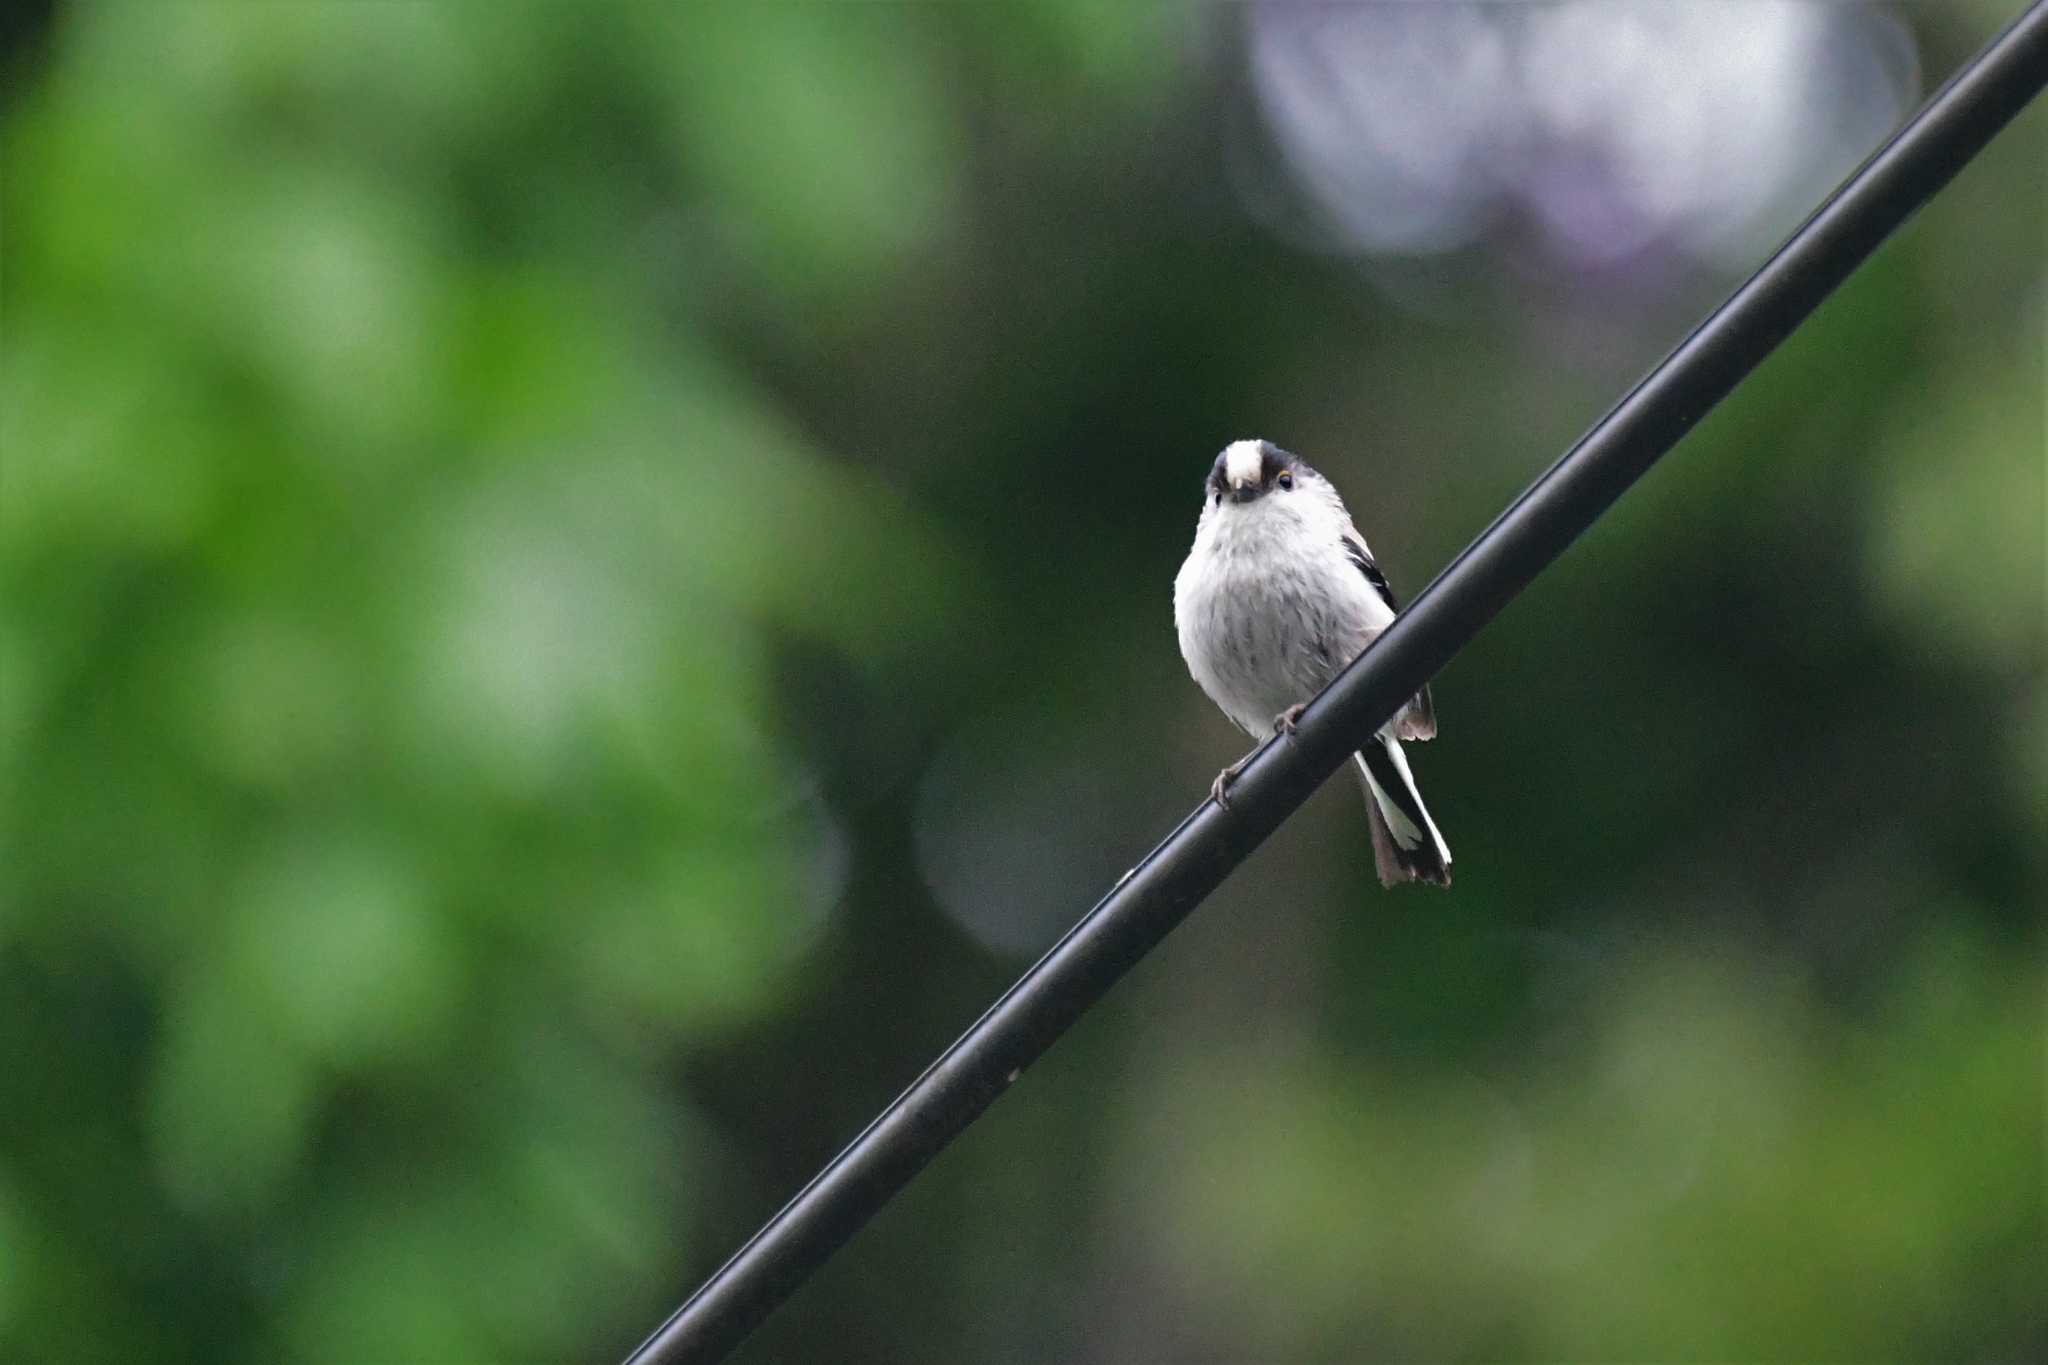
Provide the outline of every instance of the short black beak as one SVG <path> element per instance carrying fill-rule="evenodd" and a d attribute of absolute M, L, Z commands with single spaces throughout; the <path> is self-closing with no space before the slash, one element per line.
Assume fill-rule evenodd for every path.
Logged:
<path fill-rule="evenodd" d="M 1236 503 L 1248 503 L 1258 498 L 1262 491 L 1259 485 L 1253 483 L 1237 484 L 1231 488 L 1230 495 L 1231 500 Z"/>

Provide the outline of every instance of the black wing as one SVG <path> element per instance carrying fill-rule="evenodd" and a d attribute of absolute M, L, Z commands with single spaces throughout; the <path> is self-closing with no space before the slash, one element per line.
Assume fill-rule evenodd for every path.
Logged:
<path fill-rule="evenodd" d="M 1406 740 L 1427 740 L 1436 737 L 1436 720 L 1429 688 L 1426 684 L 1416 695 L 1402 714 L 1397 731 L 1398 738 Z M 1399 605 L 1384 575 L 1373 560 L 1362 539 L 1354 529 L 1347 529 L 1344 540 L 1347 556 L 1368 581 L 1390 610 L 1398 613 Z"/>
<path fill-rule="evenodd" d="M 1376 564 L 1361 538 L 1353 531 L 1347 530 L 1344 539 L 1345 550 L 1350 560 L 1361 572 L 1390 610 L 1398 612 L 1399 606 L 1387 580 Z"/>

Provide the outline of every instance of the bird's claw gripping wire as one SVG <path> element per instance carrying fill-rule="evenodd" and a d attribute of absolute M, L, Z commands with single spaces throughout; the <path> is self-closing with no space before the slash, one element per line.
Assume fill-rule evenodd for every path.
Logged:
<path fill-rule="evenodd" d="M 1256 753 L 1256 749 L 1253 754 L 1248 754 L 1219 773 L 1210 788 L 1211 799 L 1223 810 L 1231 809 L 1227 794 L 1229 786 L 1239 777 Z M 1291 706 L 1277 716 L 1273 722 L 1275 734 L 1292 738 L 1300 717 L 1306 707 L 1306 702 Z"/>
<path fill-rule="evenodd" d="M 1218 807 L 1227 811 L 1230 807 L 1227 792 L 1229 786 L 1242 772 L 1254 754 L 1247 755 L 1221 771 L 1211 785 L 1210 796 Z"/>

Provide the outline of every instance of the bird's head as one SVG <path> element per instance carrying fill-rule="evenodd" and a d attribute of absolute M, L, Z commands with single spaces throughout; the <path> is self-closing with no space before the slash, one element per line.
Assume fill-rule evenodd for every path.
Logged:
<path fill-rule="evenodd" d="M 1247 439 L 1233 442 L 1217 456 L 1207 482 L 1210 506 L 1250 504 L 1270 494 L 1291 492 L 1302 482 L 1317 477 L 1298 458 L 1265 440 Z"/>

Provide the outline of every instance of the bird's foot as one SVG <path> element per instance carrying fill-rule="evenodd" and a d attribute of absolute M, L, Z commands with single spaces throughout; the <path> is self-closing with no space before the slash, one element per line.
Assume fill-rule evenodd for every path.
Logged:
<path fill-rule="evenodd" d="M 1218 807 L 1227 811 L 1230 807 L 1227 793 L 1230 785 L 1235 781 L 1252 757 L 1248 755 L 1219 772 L 1210 789 L 1210 797 Z"/>
<path fill-rule="evenodd" d="M 1275 734 L 1292 737 L 1300 717 L 1306 708 L 1306 703 L 1299 703 L 1292 706 L 1278 715 L 1273 722 Z"/>

